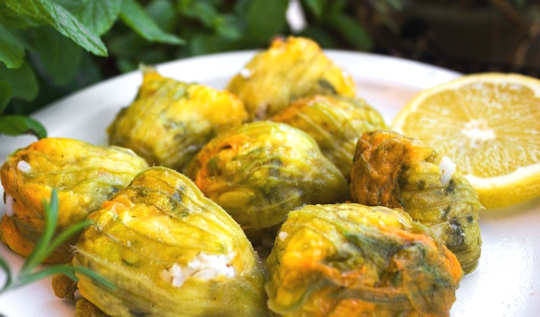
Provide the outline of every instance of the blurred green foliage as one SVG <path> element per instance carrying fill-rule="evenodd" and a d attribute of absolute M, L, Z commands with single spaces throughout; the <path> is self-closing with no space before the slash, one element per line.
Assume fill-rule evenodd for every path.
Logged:
<path fill-rule="evenodd" d="M 12 135 L 28 132 L 44 137 L 46 132 L 40 124 L 24 116 L 58 98 L 83 87 L 111 76 L 136 69 L 140 63 L 151 64 L 184 57 L 225 51 L 264 47 L 273 36 L 291 34 L 285 18 L 289 0 L 240 0 L 236 1 L 218 0 L 153 0 L 149 1 L 123 0 L 5 0 L 0 5 L 0 111 L 11 115 L 0 118 L 0 133 Z M 348 2 L 344 0 L 307 0 L 302 3 L 312 23 L 304 30 L 303 35 L 313 37 L 326 46 L 344 46 L 366 50 L 371 48 L 372 44 L 368 35 L 362 27 L 347 11 Z M 337 43 L 333 31 L 341 37 L 343 43 Z"/>
<path fill-rule="evenodd" d="M 266 47 L 273 36 L 293 34 L 285 18 L 289 0 L 1 0 L 0 5 L 0 133 L 12 135 L 29 132 L 41 137 L 47 135 L 44 128 L 26 115 L 67 94 L 93 83 L 118 74 L 136 69 L 140 63 L 150 64 L 197 55 L 236 50 Z M 322 46 L 371 51 L 378 43 L 377 36 L 362 17 L 365 7 L 369 8 L 370 16 L 390 31 L 399 34 L 401 27 L 393 15 L 413 0 L 300 0 L 307 24 L 298 35 L 310 37 L 319 42 Z M 532 2 L 525 0 L 449 0 L 429 1 L 425 2 L 462 6 L 484 6 L 502 3 L 517 8 L 523 8 Z"/>

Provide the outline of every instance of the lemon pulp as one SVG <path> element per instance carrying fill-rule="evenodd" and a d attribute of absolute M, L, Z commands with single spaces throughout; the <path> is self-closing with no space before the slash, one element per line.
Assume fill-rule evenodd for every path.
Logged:
<path fill-rule="evenodd" d="M 420 93 L 398 115 L 394 121 L 393 126 L 397 131 L 409 136 L 418 138 L 454 160 L 458 171 L 465 175 L 479 193 L 482 201 L 487 207 L 500 207 L 540 196 L 540 81 L 526 76 L 497 74 L 484 74 L 467 76 Z"/>

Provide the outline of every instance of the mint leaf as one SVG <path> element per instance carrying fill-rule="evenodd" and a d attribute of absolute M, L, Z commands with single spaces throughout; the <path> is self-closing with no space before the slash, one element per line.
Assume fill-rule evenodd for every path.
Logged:
<path fill-rule="evenodd" d="M 147 42 L 135 33 L 123 33 L 121 34 L 114 34 L 108 39 L 108 43 L 111 54 L 118 60 L 122 58 L 136 58 L 146 47 Z"/>
<path fill-rule="evenodd" d="M 47 27 L 38 28 L 26 31 L 33 50 L 31 51 L 39 56 L 39 61 L 46 72 L 45 76 L 50 78 L 55 85 L 64 85 L 70 82 L 78 71 L 83 51 L 82 48 L 69 39 L 63 36 L 51 28 Z"/>
<path fill-rule="evenodd" d="M 38 91 L 38 84 L 37 79 L 32 69 L 28 64 L 29 63 L 24 62 L 20 68 L 12 69 L 8 69 L 0 63 L 0 81 L 8 82 L 11 88 L 12 96 L 14 98 L 19 98 L 28 101 L 34 100 L 37 95 Z"/>
<path fill-rule="evenodd" d="M 188 44 L 191 55 L 199 55 L 219 52 L 228 51 L 232 50 L 236 48 L 236 43 L 226 38 L 210 34 L 194 34 L 190 39 Z"/>
<path fill-rule="evenodd" d="M 74 15 L 78 20 L 97 35 L 101 35 L 109 30 L 117 19 L 121 9 L 122 4 L 122 0 L 54 0 Z"/>
<path fill-rule="evenodd" d="M 4 26 L 0 23 L 0 62 L 2 62 L 9 68 L 17 68 L 21 66 L 23 62 L 25 53 L 23 43 Z"/>
<path fill-rule="evenodd" d="M 4 25 L 8 27 L 20 29 L 37 26 L 41 24 L 40 22 L 28 17 L 19 15 L 13 11 L 6 7 L 5 3 L 0 3 L 0 20 Z"/>
<path fill-rule="evenodd" d="M 1 81 L 0 82 L 0 114 L 4 111 L 12 96 L 11 87 L 7 81 L 3 80 Z"/>
<path fill-rule="evenodd" d="M 213 28 L 215 23 L 216 19 L 218 19 L 219 15 L 216 9 L 209 1 L 205 0 L 191 1 L 193 0 L 180 0 L 178 6 L 182 13 L 189 17 L 197 19 L 204 25 L 209 28 Z"/>
<path fill-rule="evenodd" d="M 331 1 L 327 9 L 327 15 L 335 16 L 343 12 L 346 7 L 347 3 L 347 1 L 345 0 L 333 0 L 335 1 Z M 381 2 L 376 1 L 376 3 L 380 3 Z"/>
<path fill-rule="evenodd" d="M 221 35 L 222 37 L 235 40 L 241 38 L 243 29 L 243 26 L 239 18 L 232 15 L 221 15 L 216 21 L 216 25 L 215 27 L 218 35 Z"/>
<path fill-rule="evenodd" d="M 327 48 L 332 48 L 340 46 L 337 41 L 335 36 L 322 27 L 310 25 L 303 30 L 300 34 L 300 36 L 306 37 L 310 38 L 314 40 L 322 47 Z"/>
<path fill-rule="evenodd" d="M 117 66 L 122 74 L 123 73 L 124 73 L 132 71 L 137 70 L 138 64 L 129 59 L 125 58 L 118 58 L 117 62 Z"/>
<path fill-rule="evenodd" d="M 147 5 L 146 10 L 151 17 L 161 29 L 167 32 L 173 31 L 176 24 L 179 19 L 177 19 L 176 10 L 175 6 L 170 1 L 166 0 L 153 0 Z"/>
<path fill-rule="evenodd" d="M 363 26 L 354 19 L 350 17 L 343 14 L 334 14 L 329 17 L 329 21 L 331 26 L 342 35 L 344 39 L 348 42 L 355 48 L 361 50 L 370 50 L 373 46 L 372 40 L 370 36 Z"/>
<path fill-rule="evenodd" d="M 50 25 L 63 35 L 70 38 L 76 43 L 95 55 L 103 56 L 107 56 L 107 49 L 99 37 L 94 33 L 83 25 L 75 16 L 58 4 L 50 0 L 4 0 L 7 7 L 19 14 L 30 17 L 42 22 Z"/>
<path fill-rule="evenodd" d="M 162 31 L 146 12 L 142 6 L 134 0 L 123 0 L 120 14 L 120 18 L 132 29 L 143 38 L 149 41 L 173 44 L 181 44 L 185 42 L 176 36 Z"/>
<path fill-rule="evenodd" d="M 323 11 L 326 1 L 324 0 L 303 0 L 304 4 L 315 17 L 320 18 L 322 15 Z"/>
<path fill-rule="evenodd" d="M 46 130 L 41 123 L 31 118 L 19 115 L 5 115 L 0 117 L 0 134 L 4 134 L 9 135 L 31 134 L 35 135 L 39 139 L 47 137 L 47 133 Z"/>
<path fill-rule="evenodd" d="M 285 14 L 288 6 L 289 0 L 274 0 L 270 1 L 266 0 L 254 0 L 245 5 L 246 10 L 245 15 L 247 25 L 245 39 L 254 44 L 266 44 L 271 38 L 273 36 L 283 31 L 286 25 L 286 18 Z"/>
<path fill-rule="evenodd" d="M 178 6 L 181 13 L 188 17 L 199 20 L 204 26 L 216 31 L 217 34 L 228 39 L 239 39 L 241 36 L 242 26 L 239 18 L 230 14 L 219 14 L 216 4 L 209 0 L 200 0 L 196 1 L 188 0 L 180 0 Z"/>

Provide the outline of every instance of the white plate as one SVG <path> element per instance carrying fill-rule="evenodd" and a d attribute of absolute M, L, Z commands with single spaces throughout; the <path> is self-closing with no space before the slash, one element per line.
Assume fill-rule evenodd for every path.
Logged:
<path fill-rule="evenodd" d="M 482 254 L 478 268 L 462 280 L 451 315 L 460 317 L 497 316 L 540 316 L 540 207 L 538 201 L 504 210 L 491 211 L 481 217 L 481 227 L 483 239 Z M 352 75 L 356 81 L 358 94 L 379 110 L 388 122 L 411 97 L 420 90 L 451 80 L 460 74 L 428 65 L 395 58 L 366 54 L 337 51 L 328 51 L 329 56 Z M 141 82 L 140 72 L 133 72 L 95 85 L 63 99 L 35 114 L 35 118 L 43 122 L 51 136 L 71 137 L 97 144 L 106 144 L 105 129 L 119 109 L 132 101 Z M 157 69 L 164 75 L 185 81 L 198 82 L 222 89 L 229 79 L 253 56 L 254 52 L 239 52 L 199 57 L 162 64 Z M 73 316 L 73 306 L 54 297 L 50 287 L 50 280 L 45 280 L 19 290 L 0 296 L 0 312 L 7 316 Z M 9 153 L 34 141 L 32 137 L 0 137 L 0 161 L 4 160 Z M 0 245 L 0 253 L 14 267 L 20 266 L 23 260 Z"/>

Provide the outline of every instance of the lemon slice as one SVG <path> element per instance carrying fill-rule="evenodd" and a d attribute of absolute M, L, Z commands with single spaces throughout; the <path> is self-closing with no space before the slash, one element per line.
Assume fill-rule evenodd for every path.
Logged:
<path fill-rule="evenodd" d="M 457 166 L 457 170 L 463 174 L 477 191 L 483 204 L 489 208 L 502 207 L 540 197 L 540 80 L 522 75 L 490 73 L 462 77 L 454 81 L 421 92 L 397 115 L 392 125 L 396 131 L 408 136 L 418 138 L 453 160 Z"/>

